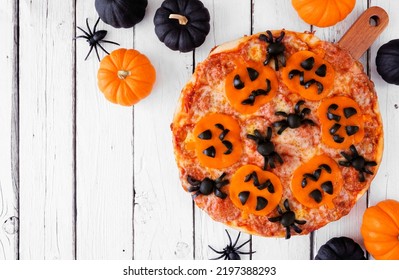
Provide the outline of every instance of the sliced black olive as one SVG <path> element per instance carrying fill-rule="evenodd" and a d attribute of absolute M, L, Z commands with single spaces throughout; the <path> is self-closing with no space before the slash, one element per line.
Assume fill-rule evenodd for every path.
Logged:
<path fill-rule="evenodd" d="M 233 150 L 233 146 L 231 142 L 226 140 L 225 140 L 221 142 L 223 143 L 223 145 L 228 149 L 223 153 L 226 155 L 231 154 Z"/>
<path fill-rule="evenodd" d="M 244 88 L 245 85 L 244 84 L 240 78 L 241 77 L 237 74 L 238 75 L 235 75 L 233 82 L 234 88 L 239 90 Z"/>
<path fill-rule="evenodd" d="M 239 193 L 239 198 L 242 205 L 245 205 L 249 197 L 250 193 L 249 191 L 244 191 Z"/>
<path fill-rule="evenodd" d="M 309 193 L 309 196 L 313 199 L 318 203 L 320 203 L 322 200 L 322 192 L 321 194 L 320 190 L 316 189 L 314 190 L 313 191 Z"/>
<path fill-rule="evenodd" d="M 206 177 L 201 183 L 200 185 L 200 189 L 199 189 L 201 194 L 206 195 L 207 195 L 211 194 L 215 186 L 215 182 L 209 178 Z"/>
<path fill-rule="evenodd" d="M 328 112 L 327 114 L 327 118 L 330 120 L 334 120 L 338 122 L 340 121 L 341 117 L 341 116 L 333 114 L 334 113 Z"/>
<path fill-rule="evenodd" d="M 324 88 L 324 86 L 319 82 L 313 79 L 310 80 L 304 84 L 305 89 L 308 89 L 311 85 L 315 84 L 317 86 L 318 90 L 318 94 L 321 94 L 323 92 Z"/>
<path fill-rule="evenodd" d="M 329 132 L 332 136 L 333 135 L 341 128 L 341 125 L 337 123 L 336 123 L 330 128 Z"/>
<path fill-rule="evenodd" d="M 195 186 L 199 185 L 201 181 L 198 180 L 189 175 L 187 177 L 187 182 L 191 185 Z"/>
<path fill-rule="evenodd" d="M 273 193 L 271 194 L 275 193 L 275 189 L 274 186 L 270 180 L 267 180 L 266 182 L 268 191 L 270 192 L 268 193 Z"/>
<path fill-rule="evenodd" d="M 325 77 L 326 75 L 326 66 L 327 65 L 323 64 L 315 71 L 315 74 L 321 77 Z"/>
<path fill-rule="evenodd" d="M 321 169 L 319 169 L 315 170 L 315 172 L 313 174 L 316 179 L 317 177 L 317 181 L 319 179 L 322 171 Z"/>
<path fill-rule="evenodd" d="M 292 211 L 288 211 L 284 213 L 281 220 L 281 224 L 285 227 L 288 227 L 294 224 L 295 220 L 295 213 Z"/>
<path fill-rule="evenodd" d="M 223 191 L 221 191 L 218 189 L 216 187 L 214 192 L 216 196 L 222 199 L 225 199 L 227 196 L 227 194 L 222 192 Z"/>
<path fill-rule="evenodd" d="M 326 164 L 322 164 L 318 167 L 321 169 L 326 171 L 327 173 L 331 174 L 332 172 L 332 170 L 330 166 Z"/>
<path fill-rule="evenodd" d="M 339 106 L 336 104 L 331 104 L 328 108 L 328 112 L 330 112 L 332 110 L 337 110 Z"/>
<path fill-rule="evenodd" d="M 301 67 L 308 71 L 312 69 L 314 65 L 315 61 L 316 60 L 312 57 L 309 57 L 309 58 L 305 60 L 301 63 Z"/>
<path fill-rule="evenodd" d="M 344 108 L 343 113 L 344 111 L 344 115 L 347 119 L 356 114 L 357 114 L 357 110 L 355 108 L 351 107 L 346 107 L 348 108 Z"/>
<path fill-rule="evenodd" d="M 219 134 L 219 138 L 222 142 L 226 136 L 230 131 L 229 129 L 224 129 L 220 135 Z"/>
<path fill-rule="evenodd" d="M 323 183 L 322 182 L 321 188 L 327 193 L 331 195 L 333 194 L 333 185 L 331 181 L 327 181 Z"/>
<path fill-rule="evenodd" d="M 218 123 L 214 125 L 216 126 L 214 127 L 216 127 L 221 130 L 224 130 L 225 129 L 223 125 L 219 123 Z"/>
<path fill-rule="evenodd" d="M 266 96 L 271 90 L 271 81 L 268 79 L 266 79 Z"/>
<path fill-rule="evenodd" d="M 339 143 L 343 143 L 345 139 L 342 137 L 338 135 L 334 135 L 333 138 L 334 142 Z"/>
<path fill-rule="evenodd" d="M 198 139 L 199 138 L 203 140 L 208 140 L 212 139 L 212 134 L 211 130 L 208 129 L 208 130 L 203 131 L 202 133 L 198 135 Z"/>
<path fill-rule="evenodd" d="M 307 185 L 307 179 L 305 178 L 304 177 L 301 183 L 302 188 L 306 187 Z"/>
<path fill-rule="evenodd" d="M 216 155 L 216 150 L 214 146 L 211 146 L 207 148 L 208 149 L 203 150 L 203 154 L 204 154 L 209 157 L 214 158 Z"/>
<path fill-rule="evenodd" d="M 267 205 L 268 204 L 268 200 L 263 197 L 257 197 L 257 201 L 256 210 L 257 211 L 263 210 Z"/>
<path fill-rule="evenodd" d="M 249 174 L 244 178 L 244 182 L 248 182 L 252 179 L 253 175 L 255 172 L 255 171 Z"/>
<path fill-rule="evenodd" d="M 314 174 L 306 173 L 302 176 L 305 178 L 308 178 L 315 182 L 318 180 L 318 176 L 317 178 Z"/>
<path fill-rule="evenodd" d="M 252 92 L 251 95 L 246 99 L 241 102 L 242 105 L 248 105 L 253 106 L 255 101 L 255 96 Z"/>
<path fill-rule="evenodd" d="M 347 135 L 350 136 L 355 134 L 359 131 L 359 127 L 357 126 L 347 126 L 345 127 Z"/>
<path fill-rule="evenodd" d="M 352 165 L 357 171 L 361 171 L 364 167 L 366 162 L 364 158 L 365 157 L 359 156 L 355 158 L 352 161 Z"/>
<path fill-rule="evenodd" d="M 304 73 L 305 72 L 301 71 L 294 69 L 295 70 L 291 70 L 288 75 L 289 79 L 292 79 L 296 76 L 300 76 L 302 75 L 303 77 Z"/>
<path fill-rule="evenodd" d="M 254 69 L 253 68 L 247 67 L 247 71 L 250 79 L 251 81 L 255 81 L 258 77 L 259 76 L 259 72 Z"/>

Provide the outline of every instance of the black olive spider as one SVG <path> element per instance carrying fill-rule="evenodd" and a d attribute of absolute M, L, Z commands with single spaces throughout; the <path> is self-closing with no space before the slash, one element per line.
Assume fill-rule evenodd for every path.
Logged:
<path fill-rule="evenodd" d="M 359 173 L 359 182 L 363 182 L 365 181 L 365 177 L 364 173 L 371 175 L 375 174 L 366 167 L 370 167 L 375 166 L 378 164 L 374 161 L 368 161 L 362 156 L 360 156 L 355 146 L 351 144 L 350 149 L 351 153 L 352 151 L 352 155 L 350 155 L 344 152 L 341 152 L 341 155 L 347 160 L 345 161 L 338 161 L 341 166 L 349 167 L 351 166 L 356 169 Z"/>
<path fill-rule="evenodd" d="M 115 42 L 106 40 L 103 40 L 107 34 L 107 30 L 96 30 L 98 24 L 100 20 L 100 18 L 97 20 L 92 31 L 88 23 L 88 18 L 86 18 L 86 25 L 88 29 L 88 31 L 83 30 L 82 28 L 78 26 L 77 28 L 82 31 L 85 35 L 81 35 L 74 38 L 75 40 L 81 38 L 82 38 L 86 39 L 89 44 L 90 48 L 90 49 L 85 59 L 86 60 L 94 48 L 96 52 L 98 60 L 100 61 L 100 58 L 98 52 L 97 46 L 99 46 L 105 53 L 110 54 L 101 46 L 100 42 L 113 44 L 119 46 L 119 44 Z"/>
<path fill-rule="evenodd" d="M 291 210 L 289 204 L 288 199 L 286 199 L 283 204 L 286 211 L 284 213 L 282 210 L 279 204 L 277 207 L 277 211 L 281 215 L 267 219 L 271 222 L 280 222 L 286 229 L 286 234 L 285 239 L 289 239 L 291 236 L 291 228 L 293 228 L 296 233 L 300 233 L 303 231 L 296 225 L 302 225 L 306 223 L 306 221 L 302 220 L 297 220 L 296 217 L 295 213 Z"/>
<path fill-rule="evenodd" d="M 312 111 L 308 108 L 305 108 L 300 111 L 300 106 L 301 106 L 306 102 L 302 100 L 299 100 L 301 101 L 297 102 L 294 108 L 294 113 L 290 113 L 288 114 L 284 112 L 280 111 L 278 111 L 274 114 L 277 116 L 282 116 L 287 119 L 285 119 L 273 123 L 274 128 L 275 127 L 280 127 L 280 128 L 277 133 L 281 135 L 284 130 L 288 128 L 294 129 L 306 124 L 313 126 L 316 124 L 311 120 L 304 117 Z"/>
<path fill-rule="evenodd" d="M 285 35 L 284 31 L 281 32 L 279 37 L 275 39 L 274 38 L 272 32 L 269 30 L 266 31 L 267 35 L 263 34 L 259 35 L 259 39 L 269 44 L 267 48 L 267 55 L 263 65 L 267 65 L 270 61 L 272 57 L 274 60 L 275 70 L 278 71 L 279 69 L 279 62 L 284 68 L 286 65 L 286 60 L 284 56 L 285 47 L 282 41 Z"/>
<path fill-rule="evenodd" d="M 247 138 L 255 141 L 257 145 L 257 151 L 263 156 L 264 160 L 264 165 L 263 169 L 266 170 L 268 165 L 269 165 L 271 169 L 276 168 L 275 163 L 276 159 L 282 165 L 283 161 L 279 154 L 275 151 L 275 147 L 271 140 L 272 135 L 272 131 L 271 127 L 268 127 L 266 136 L 263 136 L 259 131 L 258 129 L 254 130 L 254 135 L 250 134 L 247 135 Z"/>
<path fill-rule="evenodd" d="M 210 249 L 216 253 L 220 254 L 220 256 L 216 258 L 212 258 L 211 260 L 217 260 L 223 258 L 225 259 L 223 260 L 241 260 L 240 254 L 252 254 L 256 251 L 242 252 L 238 250 L 240 249 L 249 242 L 250 242 L 250 239 L 243 243 L 237 247 L 236 246 L 240 237 L 241 233 L 241 231 L 238 235 L 233 245 L 231 237 L 228 231 L 226 230 L 225 230 L 228 236 L 229 240 L 229 244 L 224 248 L 223 247 L 223 251 L 218 251 L 209 245 L 208 246 Z"/>
<path fill-rule="evenodd" d="M 229 184 L 229 180 L 223 180 L 227 173 L 223 173 L 220 177 L 215 180 L 213 180 L 207 177 L 202 180 L 203 181 L 195 179 L 189 175 L 187 176 L 187 180 L 190 185 L 191 185 L 188 189 L 189 192 L 195 192 L 192 196 L 193 200 L 194 199 L 199 195 L 205 195 L 205 196 L 209 195 L 213 192 L 218 197 L 222 199 L 225 199 L 228 195 L 220 190 L 223 186 Z"/>

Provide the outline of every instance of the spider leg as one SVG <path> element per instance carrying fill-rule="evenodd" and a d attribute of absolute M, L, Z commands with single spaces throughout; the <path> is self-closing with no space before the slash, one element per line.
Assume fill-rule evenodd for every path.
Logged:
<path fill-rule="evenodd" d="M 365 166 L 375 166 L 378 164 L 374 161 L 367 161 L 365 164 Z"/>
<path fill-rule="evenodd" d="M 289 204 L 289 203 L 288 199 L 285 199 L 284 204 L 283 202 L 284 207 L 286 210 L 287 211 L 291 211 Z"/>
<path fill-rule="evenodd" d="M 364 182 L 365 180 L 365 176 L 363 171 L 359 171 L 359 180 L 360 182 Z"/>
<path fill-rule="evenodd" d="M 250 240 L 249 238 L 246 242 L 242 243 L 239 247 L 235 248 L 235 246 L 232 246 L 236 249 L 234 250 L 238 250 L 247 244 L 249 244 L 247 243 L 251 241 Z"/>
<path fill-rule="evenodd" d="M 199 187 L 197 186 L 192 186 L 188 188 L 188 191 L 191 192 L 195 192 L 199 190 Z"/>
<path fill-rule="evenodd" d="M 285 120 L 279 120 L 281 121 L 277 121 L 273 123 L 273 125 L 274 127 L 283 126 L 287 124 L 287 121 Z M 278 113 L 277 111 L 276 114 Z"/>
<path fill-rule="evenodd" d="M 286 228 L 286 234 L 285 239 L 290 239 L 291 235 L 290 228 L 288 225 Z"/>
<path fill-rule="evenodd" d="M 84 33 L 87 37 L 91 37 L 91 35 L 80 27 L 78 25 L 77 27 L 78 29 Z"/>
<path fill-rule="evenodd" d="M 264 62 L 262 63 L 266 66 L 270 61 L 271 57 L 272 56 L 268 53 Z"/>
<path fill-rule="evenodd" d="M 74 37 L 73 40 L 80 39 L 78 38 L 83 38 L 89 40 L 89 37 L 82 35 L 80 36 Z"/>
<path fill-rule="evenodd" d="M 94 45 L 94 46 L 97 56 L 97 57 L 100 62 L 99 52 L 98 54 L 97 44 Z"/>
<path fill-rule="evenodd" d="M 297 233 L 301 233 L 302 232 L 302 228 L 301 230 L 297 225 L 293 224 L 291 225 L 295 232 Z"/>
<path fill-rule="evenodd" d="M 279 162 L 281 164 L 284 162 L 280 155 L 276 152 L 274 152 L 273 155 Z"/>
<path fill-rule="evenodd" d="M 277 133 L 279 135 L 281 135 L 285 129 L 286 130 L 288 127 L 288 125 L 283 125 L 279 130 Z"/>
<path fill-rule="evenodd" d="M 196 186 L 200 185 L 201 181 L 198 180 L 189 175 L 188 174 L 187 179 L 188 183 L 191 185 Z"/>
<path fill-rule="evenodd" d="M 255 136 L 258 138 L 262 138 L 262 135 L 259 130 L 255 129 L 254 132 Z"/>
<path fill-rule="evenodd" d="M 277 166 L 275 166 L 273 157 L 268 157 L 268 163 L 271 169 L 273 169 Z"/>
<path fill-rule="evenodd" d="M 272 136 L 272 131 L 271 127 L 268 127 L 267 130 L 266 140 L 270 141 Z"/>
<path fill-rule="evenodd" d="M 284 37 L 285 36 L 285 32 L 283 30 L 280 34 L 280 36 L 276 39 L 276 43 L 280 43 Z"/>
<path fill-rule="evenodd" d="M 226 230 L 228 229 L 225 230 L 228 236 L 229 240 L 229 244 L 231 247 L 232 243 L 232 240 L 230 235 L 228 231 Z"/>
<path fill-rule="evenodd" d="M 282 220 L 282 217 L 281 216 L 278 216 L 269 218 L 267 219 L 271 222 L 278 222 Z"/>
<path fill-rule="evenodd" d="M 192 195 L 192 199 L 194 200 L 195 198 L 201 194 L 202 193 L 198 190 L 195 194 Z"/>
<path fill-rule="evenodd" d="M 88 29 L 90 36 L 93 36 L 93 34 L 89 26 L 88 22 L 88 18 L 86 18 L 86 25 Z"/>
<path fill-rule="evenodd" d="M 286 65 L 286 59 L 284 55 L 280 55 L 282 56 L 279 56 L 279 60 L 282 66 L 285 67 Z"/>
<path fill-rule="evenodd" d="M 100 40 L 100 42 L 108 43 L 120 46 L 120 44 L 112 41 L 104 40 Z"/>
<path fill-rule="evenodd" d="M 100 17 L 99 17 L 96 22 L 93 29 L 93 33 L 95 33 L 97 28 L 97 26 L 100 20 Z"/>
<path fill-rule="evenodd" d="M 305 119 L 300 122 L 303 124 L 307 124 L 313 126 L 316 124 L 311 120 L 309 119 Z"/>
<path fill-rule="evenodd" d="M 254 141 L 258 142 L 258 138 L 254 135 L 250 134 L 247 134 L 247 138 Z"/>
<path fill-rule="evenodd" d="M 237 244 L 241 234 L 241 233 L 240 231 L 233 245 L 232 246 L 230 242 L 230 244 L 234 249 Z"/>
<path fill-rule="evenodd" d="M 223 251 L 218 251 L 214 249 L 214 248 L 209 245 L 207 246 L 216 253 L 221 254 L 225 254 L 225 252 Z"/>
<path fill-rule="evenodd" d="M 349 155 L 344 152 L 341 152 L 341 154 L 347 161 L 351 161 L 353 158 Z"/>
<path fill-rule="evenodd" d="M 268 161 L 268 156 L 264 156 L 263 159 L 264 157 L 264 163 L 263 170 L 266 170 L 267 169 Z"/>
<path fill-rule="evenodd" d="M 268 35 L 268 39 L 271 41 L 268 43 L 273 43 L 273 36 L 271 31 L 269 30 L 267 30 L 266 32 Z"/>
<path fill-rule="evenodd" d="M 308 108 L 304 108 L 301 112 L 300 114 L 303 119 L 306 115 L 311 113 L 311 110 Z"/>
<path fill-rule="evenodd" d="M 278 57 L 275 55 L 273 57 L 275 66 L 275 70 L 278 71 L 279 69 Z"/>
<path fill-rule="evenodd" d="M 279 116 L 288 117 L 288 114 L 282 111 L 278 111 L 274 113 L 276 114 L 274 115 Z"/>
<path fill-rule="evenodd" d="M 102 44 L 98 44 L 98 45 L 105 53 L 109 54 L 109 52 L 104 49 L 101 45 Z"/>
<path fill-rule="evenodd" d="M 374 173 L 368 169 L 367 168 L 363 168 L 363 170 L 362 171 L 370 175 L 373 175 Z"/>
<path fill-rule="evenodd" d="M 92 51 L 93 50 L 93 46 L 91 46 L 89 51 L 86 57 L 85 58 L 86 61 Z"/>
<path fill-rule="evenodd" d="M 281 205 L 277 205 L 277 209 L 279 214 L 282 215 L 283 215 L 283 212 L 280 206 Z M 281 218 L 280 219 L 281 221 Z"/>
<path fill-rule="evenodd" d="M 306 221 L 302 220 L 296 220 L 295 218 L 295 223 L 296 223 L 300 225 L 302 225 L 306 223 Z"/>
<path fill-rule="evenodd" d="M 294 110 L 296 114 L 299 114 L 300 110 L 300 106 L 301 106 L 305 104 L 305 101 L 303 100 L 299 100 L 301 101 L 298 101 L 294 107 Z"/>
<path fill-rule="evenodd" d="M 351 162 L 347 161 L 339 161 L 339 163 L 338 161 L 339 165 L 347 167 L 350 167 L 351 166 Z"/>
<path fill-rule="evenodd" d="M 354 156 L 355 157 L 359 156 L 359 155 L 355 146 L 353 144 L 352 146 L 351 144 L 350 149 Z"/>

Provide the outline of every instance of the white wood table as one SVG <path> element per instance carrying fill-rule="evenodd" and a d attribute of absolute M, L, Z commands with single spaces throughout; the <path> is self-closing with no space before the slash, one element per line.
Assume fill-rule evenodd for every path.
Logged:
<path fill-rule="evenodd" d="M 180 186 L 172 149 L 170 125 L 180 91 L 191 75 L 196 63 L 204 59 L 212 47 L 248 34 L 273 29 L 312 30 L 297 15 L 288 0 L 202 0 L 211 13 L 211 31 L 203 45 L 192 53 L 172 52 L 156 38 L 152 17 L 163 0 L 150 0 L 144 20 L 131 29 L 115 29 L 102 23 L 98 26 L 108 30 L 107 39 L 119 42 L 123 47 L 136 49 L 146 54 L 154 64 L 157 71 L 157 81 L 151 95 L 134 107 L 126 108 L 108 103 L 97 88 L 96 75 L 99 64 L 94 53 L 84 62 L 89 47 L 84 40 L 72 41 L 77 32 L 76 26 L 84 27 L 86 17 L 92 26 L 97 18 L 93 0 L 1 0 L 0 9 L 0 157 L 0 259 L 207 259 L 216 256 L 207 245 L 220 249 L 227 243 L 224 225 L 215 222 L 193 205 L 189 195 Z M 374 60 L 379 46 L 392 39 L 399 38 L 399 1 L 381 0 L 358 0 L 355 9 L 347 19 L 333 27 L 323 29 L 315 28 L 317 35 L 324 40 L 337 41 L 367 7 L 377 5 L 386 9 L 390 16 L 390 25 L 361 60 L 377 89 L 385 129 L 385 153 L 380 169 L 369 191 L 357 204 L 349 215 L 307 236 L 294 237 L 289 240 L 245 236 L 241 241 L 252 240 L 242 251 L 256 250 L 251 259 L 312 259 L 320 246 L 332 237 L 347 236 L 363 244 L 359 229 L 365 208 L 387 198 L 399 199 L 398 145 L 399 129 L 399 87 L 386 84 L 376 72 Z M 238 233 L 234 230 L 228 229 L 234 239 Z M 115 47 L 106 45 L 109 52 Z"/>

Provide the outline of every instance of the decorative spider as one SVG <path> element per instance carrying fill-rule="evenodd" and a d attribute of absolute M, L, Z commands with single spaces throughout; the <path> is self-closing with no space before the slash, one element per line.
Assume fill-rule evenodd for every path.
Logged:
<path fill-rule="evenodd" d="M 247 135 L 247 139 L 248 138 L 256 142 L 257 146 L 257 150 L 264 158 L 264 165 L 263 169 L 266 170 L 268 165 L 272 168 L 272 169 L 276 167 L 275 164 L 276 159 L 282 165 L 283 161 L 279 154 L 275 151 L 275 147 L 273 143 L 270 141 L 272 136 L 272 131 L 271 127 L 268 127 L 266 136 L 263 136 L 259 131 L 258 129 L 254 130 L 254 135 L 250 134 Z"/>
<path fill-rule="evenodd" d="M 239 260 L 241 259 L 240 254 L 252 254 L 256 251 L 242 252 L 238 250 L 243 247 L 245 245 L 250 241 L 250 239 L 243 243 L 237 247 L 236 246 L 240 237 L 241 233 L 241 231 L 238 235 L 237 238 L 234 243 L 235 244 L 232 244 L 232 240 L 230 235 L 228 231 L 226 230 L 225 230 L 228 236 L 229 240 L 229 244 L 224 248 L 223 247 L 223 251 L 218 251 L 213 248 L 209 245 L 207 246 L 211 249 L 216 253 L 221 254 L 219 257 L 211 259 L 212 260 L 216 260 L 220 259 L 224 257 L 224 260 Z"/>
<path fill-rule="evenodd" d="M 368 161 L 362 156 L 360 156 L 357 150 L 354 145 L 350 145 L 350 151 L 352 152 L 352 156 L 344 152 L 341 152 L 341 155 L 347 160 L 345 161 L 338 161 L 341 166 L 349 167 L 351 166 L 356 169 L 359 173 L 359 182 L 363 182 L 365 181 L 365 177 L 364 173 L 366 173 L 371 175 L 375 174 L 366 167 L 371 166 L 375 166 L 378 164 L 374 161 Z"/>
<path fill-rule="evenodd" d="M 286 234 L 285 239 L 289 239 L 291 236 L 291 228 L 293 228 L 296 233 L 300 233 L 303 231 L 296 225 L 302 225 L 306 223 L 306 221 L 302 220 L 297 220 L 295 216 L 295 213 L 290 209 L 288 199 L 286 199 L 283 204 L 286 211 L 284 213 L 282 210 L 279 204 L 277 207 L 278 213 L 281 215 L 267 219 L 271 222 L 280 222 L 286 229 Z"/>
<path fill-rule="evenodd" d="M 118 46 L 121 45 L 113 41 L 103 40 L 106 36 L 107 35 L 107 31 L 105 30 L 101 30 L 97 31 L 96 29 L 100 19 L 99 17 L 94 26 L 93 31 L 90 28 L 88 22 L 88 18 L 86 18 L 86 25 L 88 29 L 88 32 L 84 30 L 80 27 L 76 27 L 84 33 L 85 34 L 74 38 L 74 40 L 81 38 L 84 38 L 89 43 L 90 49 L 85 59 L 86 60 L 94 48 L 96 52 L 98 60 L 100 61 L 100 58 L 98 52 L 97 46 L 99 46 L 105 53 L 110 54 L 101 46 L 100 42 L 113 44 Z"/>
<path fill-rule="evenodd" d="M 284 56 L 285 47 L 282 41 L 285 35 L 284 31 L 281 32 L 279 37 L 275 39 L 274 38 L 270 30 L 266 30 L 267 35 L 263 34 L 259 35 L 259 39 L 269 44 L 267 48 L 267 54 L 265 62 L 264 60 L 264 65 L 267 65 L 270 61 L 273 57 L 275 68 L 277 72 L 279 69 L 279 62 L 284 68 L 286 65 L 286 60 Z"/>
<path fill-rule="evenodd" d="M 227 173 L 223 173 L 220 177 L 215 180 L 213 180 L 207 177 L 202 180 L 203 181 L 195 179 L 189 175 L 187 176 L 187 180 L 190 185 L 191 185 L 188 189 L 189 192 L 195 192 L 192 196 L 193 200 L 194 199 L 199 195 L 205 195 L 205 196 L 209 195 L 213 192 L 218 197 L 222 199 L 225 199 L 228 195 L 220 190 L 223 186 L 229 184 L 229 180 L 223 180 Z"/>
<path fill-rule="evenodd" d="M 276 112 L 275 115 L 278 116 L 282 116 L 287 119 L 274 122 L 273 125 L 275 127 L 280 127 L 280 128 L 277 133 L 281 135 L 284 130 L 288 128 L 295 129 L 295 128 L 299 128 L 300 126 L 308 124 L 312 126 L 316 124 L 313 121 L 309 119 L 305 119 L 305 116 L 311 112 L 310 108 L 305 108 L 300 111 L 300 106 L 301 106 L 306 102 L 302 100 L 298 101 L 300 102 L 297 102 L 294 108 L 294 113 L 290 113 L 288 114 L 284 112 L 280 111 Z"/>

